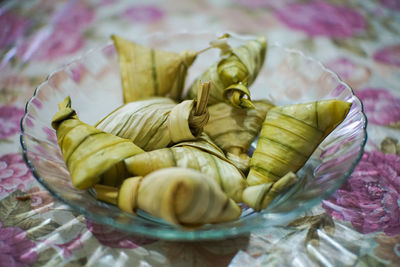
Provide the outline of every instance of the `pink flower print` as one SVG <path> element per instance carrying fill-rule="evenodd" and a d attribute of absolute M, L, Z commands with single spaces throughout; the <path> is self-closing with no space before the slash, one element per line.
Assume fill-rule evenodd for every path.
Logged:
<path fill-rule="evenodd" d="M 60 31 L 55 30 L 42 44 L 34 53 L 31 58 L 38 60 L 49 60 L 62 57 L 63 56 L 75 53 L 79 51 L 84 45 L 84 38 L 80 33 L 72 32 L 71 33 Z"/>
<path fill-rule="evenodd" d="M 31 203 L 32 209 L 39 210 L 40 210 L 40 213 L 43 213 L 49 210 L 51 210 L 50 209 L 54 202 L 54 200 L 49 191 L 45 190 L 46 189 L 41 189 L 38 187 L 33 187 L 26 192 L 27 196 L 29 196 Z"/>
<path fill-rule="evenodd" d="M 1 106 L 0 109 L 0 139 L 5 139 L 14 135 L 15 134 L 20 132 L 20 121 L 21 119 L 24 114 L 24 110 L 14 106 Z"/>
<path fill-rule="evenodd" d="M 11 154 L 7 154 L 1 157 L 0 158 L 0 199 L 4 198 L 8 194 L 18 189 L 24 191 L 28 186 L 28 184 L 34 181 L 34 179 L 30 171 L 24 161 L 21 155 L 17 153 L 13 153 Z"/>
<path fill-rule="evenodd" d="M 14 266 L 19 267 L 28 266 L 36 261 L 37 257 L 37 254 L 34 249 L 36 247 L 35 243 L 27 239 L 26 238 L 26 232 L 16 227 L 3 227 L 2 221 L 0 223 L 0 262 L 1 266 Z"/>
<path fill-rule="evenodd" d="M 5 13 L 0 13 L 0 49 L 3 48 L 7 47 L 11 45 L 20 37 L 24 35 L 28 26 L 28 20 L 27 20 L 12 13 L 8 12 L 3 12 Z"/>
<path fill-rule="evenodd" d="M 98 224 L 87 219 L 86 222 L 88 228 L 101 244 L 114 248 L 122 248 L 133 249 L 138 247 L 156 242 L 158 240 L 143 237 L 130 235 L 126 233 L 119 231 L 101 224 Z"/>
<path fill-rule="evenodd" d="M 350 60 L 346 58 L 339 58 L 326 63 L 326 66 L 337 73 L 342 80 L 344 81 L 354 89 L 358 89 L 361 85 L 366 83 L 369 79 L 371 75 L 371 70 L 367 67 L 357 64 Z"/>
<path fill-rule="evenodd" d="M 398 45 L 389 46 L 375 52 L 373 56 L 374 60 L 380 63 L 381 63 L 398 67 L 400 67 L 400 44 L 396 44 Z"/>
<path fill-rule="evenodd" d="M 76 63 L 69 67 L 71 78 L 77 83 L 79 83 L 82 79 L 87 71 L 86 67 L 82 64 L 80 63 Z"/>
<path fill-rule="evenodd" d="M 351 222 L 355 229 L 362 233 L 369 233 L 383 230 L 385 234 L 392 236 L 400 234 L 400 209 L 399 205 L 400 199 L 400 157 L 393 154 L 384 154 L 378 150 L 371 152 L 365 152 L 362 159 L 345 185 L 334 193 L 333 197 L 323 201 L 323 206 L 328 214 L 338 219 Z"/>
<path fill-rule="evenodd" d="M 77 1 L 73 1 L 68 3 L 53 16 L 52 21 L 52 27 L 42 29 L 32 38 L 26 42 L 19 48 L 18 55 L 24 61 L 29 59 L 42 60 L 49 60 L 76 53 L 84 46 L 85 39 L 82 33 L 91 23 L 94 19 L 94 13 L 91 9 Z"/>
<path fill-rule="evenodd" d="M 360 13 L 345 6 L 338 6 L 322 1 L 313 1 L 306 3 L 296 3 L 290 4 L 284 9 L 276 11 L 276 15 L 280 21 L 281 21 L 289 27 L 296 30 L 302 31 L 311 36 L 322 36 L 344 38 L 351 37 L 364 31 L 366 27 L 366 23 L 364 17 Z"/>
<path fill-rule="evenodd" d="M 46 134 L 47 138 L 47 140 L 48 140 L 54 144 L 58 144 L 58 142 L 55 130 L 52 129 L 48 127 L 42 127 L 43 132 Z"/>
<path fill-rule="evenodd" d="M 356 96 L 360 98 L 363 104 L 365 113 L 366 113 L 369 123 L 388 126 L 394 124 L 398 123 L 400 120 L 400 98 L 395 97 L 388 91 L 382 88 L 367 88 L 354 91 Z"/>
<path fill-rule="evenodd" d="M 56 244 L 56 246 L 60 248 L 64 257 L 67 258 L 71 257 L 74 250 L 78 249 L 83 247 L 83 242 L 81 241 L 82 235 L 83 234 L 79 234 L 79 235 L 70 241 L 66 243 L 62 244 Z"/>
<path fill-rule="evenodd" d="M 389 8 L 390 9 L 392 9 L 400 11 L 400 1 L 398 0 L 380 0 L 381 4 Z"/>
<path fill-rule="evenodd" d="M 40 102 L 40 100 L 36 98 L 32 100 L 32 104 L 34 104 L 38 109 L 42 109 L 43 107 L 42 102 Z"/>
<path fill-rule="evenodd" d="M 123 16 L 129 20 L 135 22 L 146 23 L 150 23 L 155 22 L 160 20 L 164 17 L 164 13 L 162 10 L 155 6 L 147 5 L 137 5 L 131 7 L 127 9 L 123 12 Z"/>
<path fill-rule="evenodd" d="M 264 0 L 236 0 L 236 2 L 245 7 L 256 10 L 256 9 L 265 8 L 279 8 L 283 6 L 289 2 L 293 2 L 296 0 L 282 0 L 278 1 Z"/>
<path fill-rule="evenodd" d="M 53 19 L 55 21 L 57 30 L 67 33 L 80 32 L 92 23 L 95 17 L 94 11 L 87 6 L 83 4 L 78 1 L 73 1 L 66 5 L 63 9 L 56 13 Z"/>

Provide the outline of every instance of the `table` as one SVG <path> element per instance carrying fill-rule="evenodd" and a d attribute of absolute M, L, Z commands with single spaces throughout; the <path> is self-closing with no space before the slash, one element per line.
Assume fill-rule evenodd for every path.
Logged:
<path fill-rule="evenodd" d="M 10 1 L 0 3 L 0 249 L 0 266 L 239 266 L 400 266 L 400 14 L 400 0 L 367 0 L 349 1 L 295 0 L 273 1 L 264 0 L 176 1 L 134 1 L 112 0 L 56 1 L 46 0 Z M 323 62 L 351 86 L 362 101 L 368 118 L 368 140 L 365 154 L 347 183 L 330 198 L 288 225 L 253 232 L 248 235 L 221 241 L 197 242 L 170 242 L 132 236 L 95 223 L 74 212 L 67 206 L 57 201 L 36 181 L 22 158 L 19 141 L 20 123 L 26 101 L 32 96 L 35 87 L 45 80 L 47 75 L 83 52 L 106 43 L 112 33 L 127 36 L 137 36 L 153 32 L 183 31 L 229 31 L 267 36 L 270 42 L 278 41 L 284 45 L 301 50 Z M 339 205 L 341 212 L 331 210 L 332 205 Z"/>

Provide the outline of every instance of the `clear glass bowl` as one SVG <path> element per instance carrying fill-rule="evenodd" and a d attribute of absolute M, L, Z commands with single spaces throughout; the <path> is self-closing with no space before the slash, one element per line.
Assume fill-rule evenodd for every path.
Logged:
<path fill-rule="evenodd" d="M 222 239 L 249 232 L 258 228 L 264 228 L 276 225 L 284 225 L 305 211 L 310 209 L 339 188 L 352 172 L 361 157 L 366 140 L 366 120 L 360 100 L 354 95 L 350 87 L 341 81 L 336 74 L 325 68 L 322 64 L 298 51 L 282 47 L 277 44 L 269 44 L 265 64 L 255 83 L 251 87 L 252 99 L 270 99 L 279 105 L 335 98 L 344 100 L 352 103 L 351 110 L 346 118 L 319 146 L 298 174 L 300 182 L 284 194 L 277 197 L 267 209 L 257 213 L 244 207 L 242 216 L 233 222 L 208 225 L 189 231 L 166 223 L 143 212 L 133 215 L 124 212 L 115 207 L 96 200 L 90 191 L 79 191 L 71 185 L 69 173 L 64 163 L 51 123 L 51 119 L 58 109 L 57 104 L 67 96 L 71 97 L 73 107 L 82 121 L 92 124 L 122 104 L 122 92 L 117 54 L 113 45 L 109 44 L 104 47 L 91 51 L 59 70 L 49 75 L 48 79 L 38 87 L 26 106 L 26 113 L 21 122 L 21 141 L 24 157 L 38 181 L 42 184 L 58 199 L 68 204 L 71 208 L 93 220 L 130 233 L 169 240 L 189 240 Z M 220 34 L 198 33 L 155 34 L 135 39 L 136 42 L 157 48 L 179 52 L 185 49 L 200 50 L 206 48 L 211 40 L 215 40 Z M 212 63 L 217 59 L 219 53 L 218 49 L 212 49 L 199 56 L 189 71 L 186 87 Z M 236 47 L 254 36 L 240 36 L 233 34 L 229 44 Z"/>

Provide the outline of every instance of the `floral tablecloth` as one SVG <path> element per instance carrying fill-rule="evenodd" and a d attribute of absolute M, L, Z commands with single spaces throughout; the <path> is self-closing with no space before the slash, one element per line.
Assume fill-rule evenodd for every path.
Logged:
<path fill-rule="evenodd" d="M 61 1 L 43 0 L 19 1 L 0 1 L 0 262 L 0 266 L 176 266 L 355 266 L 400 266 L 400 18 L 400 0 L 323 1 L 319 0 L 233 0 L 167 1 L 136 1 L 108 0 Z M 287 46 L 299 49 L 316 58 L 335 71 L 351 86 L 362 101 L 368 118 L 368 140 L 365 154 L 348 181 L 333 196 L 311 211 L 287 225 L 253 232 L 249 235 L 222 241 L 182 243 L 135 237 L 95 223 L 76 213 L 67 206 L 57 201 L 36 181 L 22 158 L 19 141 L 20 123 L 26 101 L 31 97 L 36 86 L 46 79 L 47 75 L 84 51 L 108 42 L 111 33 L 127 36 L 137 36 L 153 32 L 172 32 L 181 30 L 194 31 L 206 30 L 221 32 L 227 31 L 266 35 L 270 41 L 277 41 Z"/>

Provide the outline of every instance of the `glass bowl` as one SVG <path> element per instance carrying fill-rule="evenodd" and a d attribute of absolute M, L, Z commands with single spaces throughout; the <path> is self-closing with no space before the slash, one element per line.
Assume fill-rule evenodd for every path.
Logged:
<path fill-rule="evenodd" d="M 336 74 L 326 68 L 322 64 L 298 51 L 285 48 L 277 44 L 269 44 L 264 66 L 256 81 L 251 87 L 252 99 L 269 99 L 278 105 L 306 102 L 332 98 L 341 99 L 352 103 L 351 110 L 346 118 L 319 146 L 298 174 L 300 181 L 288 191 L 275 199 L 265 211 L 257 212 L 243 206 L 243 212 L 240 218 L 232 222 L 206 225 L 194 230 L 183 229 L 160 220 L 140 211 L 135 215 L 128 214 L 116 207 L 96 200 L 90 190 L 82 191 L 75 189 L 72 185 L 56 139 L 55 132 L 51 126 L 51 119 L 58 109 L 56 105 L 67 96 L 71 97 L 73 107 L 82 121 L 93 124 L 122 104 L 122 92 L 117 53 L 112 43 L 91 51 L 50 75 L 48 79 L 37 88 L 32 98 L 27 102 L 25 115 L 21 122 L 21 144 L 25 160 L 30 167 L 37 180 L 42 184 L 58 199 L 66 203 L 74 210 L 97 222 L 134 234 L 169 240 L 201 240 L 222 239 L 246 233 L 256 229 L 286 224 L 303 212 L 310 209 L 338 189 L 349 176 L 362 156 L 366 138 L 366 120 L 360 100 L 354 95 L 350 87 L 341 81 Z M 160 33 L 138 38 L 136 42 L 165 50 L 180 52 L 185 49 L 203 50 L 210 42 L 222 34 L 208 33 L 189 33 L 185 32 L 165 35 Z M 186 83 L 186 87 L 212 63 L 217 60 L 219 53 L 218 49 L 211 49 L 198 57 L 189 71 Z M 229 42 L 233 47 L 255 37 L 251 36 L 241 36 L 231 33 L 232 37 Z M 249 153 L 255 149 L 254 141 Z"/>

